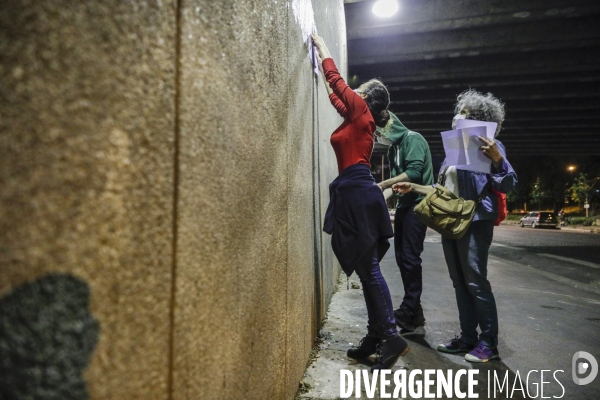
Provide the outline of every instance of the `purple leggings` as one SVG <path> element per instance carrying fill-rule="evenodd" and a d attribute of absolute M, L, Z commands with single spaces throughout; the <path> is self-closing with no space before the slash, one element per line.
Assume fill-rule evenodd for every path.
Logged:
<path fill-rule="evenodd" d="M 362 286 L 368 314 L 368 336 L 376 337 L 385 340 L 395 337 L 398 334 L 393 313 L 393 307 L 390 293 L 386 282 L 381 272 L 377 255 L 372 258 L 372 265 L 368 265 L 356 268 L 356 272 L 360 279 Z"/>

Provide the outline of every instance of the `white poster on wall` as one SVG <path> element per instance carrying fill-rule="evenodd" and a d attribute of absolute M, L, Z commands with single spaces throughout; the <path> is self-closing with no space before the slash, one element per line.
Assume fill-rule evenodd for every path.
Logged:
<path fill-rule="evenodd" d="M 316 25 L 314 17 L 314 13 L 311 0 L 292 0 L 292 8 L 296 21 L 301 29 L 302 37 L 308 48 L 308 55 L 312 63 L 315 74 L 320 75 L 319 68 L 317 59 L 316 50 L 313 45 L 311 35 L 317 33 Z"/>

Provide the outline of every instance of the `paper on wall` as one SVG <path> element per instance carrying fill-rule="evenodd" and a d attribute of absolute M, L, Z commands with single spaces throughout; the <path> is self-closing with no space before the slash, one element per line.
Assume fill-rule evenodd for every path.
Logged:
<path fill-rule="evenodd" d="M 295 19 L 301 30 L 303 40 L 306 44 L 308 48 L 308 55 L 312 63 L 315 74 L 320 75 L 318 62 L 316 54 L 316 50 L 313 45 L 311 35 L 317 33 L 316 22 L 315 24 L 314 13 L 311 0 L 293 0 L 291 4 Z"/>
<path fill-rule="evenodd" d="M 477 127 L 466 128 L 447 131 L 441 133 L 444 148 L 446 155 L 446 165 L 455 166 L 459 169 L 463 169 L 482 172 L 489 172 L 491 167 L 491 160 L 486 157 L 480 149 L 482 143 L 478 136 L 486 137 L 486 126 L 475 126 Z"/>
<path fill-rule="evenodd" d="M 317 52 L 318 51 L 312 42 L 312 39 L 309 39 L 308 45 L 309 47 L 309 51 L 313 67 L 314 74 L 315 73 L 318 77 L 320 74 L 319 65 L 318 61 Z M 316 34 L 316 29 L 315 32 Z"/>

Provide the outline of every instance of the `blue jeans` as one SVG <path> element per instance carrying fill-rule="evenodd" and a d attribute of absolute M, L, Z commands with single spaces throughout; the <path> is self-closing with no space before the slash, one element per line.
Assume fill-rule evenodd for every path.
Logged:
<path fill-rule="evenodd" d="M 465 236 L 458 240 L 442 239 L 443 250 L 455 292 L 459 313 L 461 331 L 461 339 L 466 343 L 473 345 L 480 341 L 489 347 L 497 347 L 498 325 L 498 318 L 495 300 L 487 275 L 488 252 L 492 241 L 494 222 L 487 220 L 481 220 L 472 222 Z M 477 329 L 478 325 L 481 332 L 478 338 Z"/>
<path fill-rule="evenodd" d="M 386 340 L 394 337 L 398 334 L 394 317 L 391 296 L 386 282 L 381 272 L 377 255 L 372 258 L 372 265 L 359 266 L 355 270 L 361 281 L 368 314 L 368 335 L 374 337 Z"/>
<path fill-rule="evenodd" d="M 426 234 L 427 226 L 416 219 L 414 212 L 414 206 L 405 208 L 397 209 L 394 222 L 394 245 L 396 261 L 400 271 L 404 288 L 404 292 L 403 303 L 415 312 L 420 304 L 422 289 L 422 263 L 421 254 L 423 251 L 423 244 Z"/>

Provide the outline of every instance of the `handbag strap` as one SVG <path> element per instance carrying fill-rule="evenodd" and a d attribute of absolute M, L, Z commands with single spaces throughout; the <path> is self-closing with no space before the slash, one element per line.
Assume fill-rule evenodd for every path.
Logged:
<path fill-rule="evenodd" d="M 446 178 L 446 173 L 448 169 L 448 165 L 446 165 L 438 177 L 438 181 L 437 184 L 444 187 Z"/>
<path fill-rule="evenodd" d="M 449 167 L 450 166 L 446 165 L 438 177 L 438 181 L 437 184 L 443 186 L 445 185 L 446 177 L 446 173 Z M 477 203 L 477 205 L 481 203 L 487 191 L 491 188 L 491 184 L 490 180 L 488 180 L 482 191 L 479 196 Z"/>

